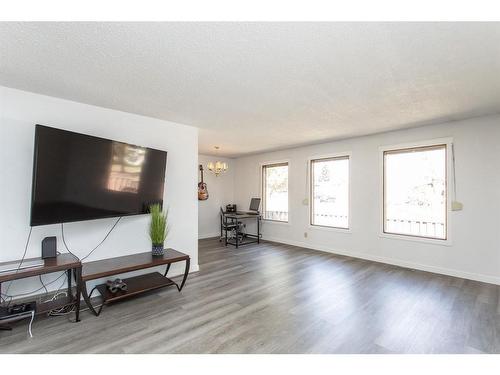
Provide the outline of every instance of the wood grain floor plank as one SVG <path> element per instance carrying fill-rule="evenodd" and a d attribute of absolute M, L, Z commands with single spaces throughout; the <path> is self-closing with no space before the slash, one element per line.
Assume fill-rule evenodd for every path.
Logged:
<path fill-rule="evenodd" d="M 154 291 L 140 297 L 105 307 L 101 316 L 97 318 L 87 312 L 82 312 L 82 323 L 69 323 L 67 317 L 38 318 L 34 325 L 34 339 L 28 339 L 24 323 L 17 323 L 13 332 L 0 331 L 0 353 L 370 353 L 384 354 L 407 353 L 500 353 L 500 286 L 423 272 L 287 245 L 265 242 L 240 248 L 225 247 L 216 239 L 199 240 L 199 272 L 190 275 L 181 294 L 172 288 Z"/>

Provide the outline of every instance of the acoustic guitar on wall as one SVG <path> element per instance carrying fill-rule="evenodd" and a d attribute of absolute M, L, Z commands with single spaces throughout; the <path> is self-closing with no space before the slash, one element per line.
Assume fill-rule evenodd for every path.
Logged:
<path fill-rule="evenodd" d="M 198 200 L 204 201 L 202 200 L 207 200 L 209 197 L 208 191 L 206 183 L 204 183 L 203 178 L 203 167 L 200 163 L 199 168 L 199 169 L 201 173 L 201 182 L 198 183 Z"/>

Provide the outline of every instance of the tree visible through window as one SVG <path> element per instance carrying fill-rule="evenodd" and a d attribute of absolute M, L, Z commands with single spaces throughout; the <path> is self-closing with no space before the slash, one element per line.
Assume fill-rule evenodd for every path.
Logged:
<path fill-rule="evenodd" d="M 263 203 L 264 219 L 288 222 L 288 163 L 278 163 L 280 164 L 265 165 L 262 170 L 263 178 Z"/>
<path fill-rule="evenodd" d="M 311 224 L 321 226 L 334 227 L 348 229 L 349 225 L 349 157 L 343 157 L 319 159 L 311 161 Z"/>
<path fill-rule="evenodd" d="M 433 146 L 389 151 L 384 151 L 384 232 L 438 239 L 447 239 L 447 196 L 446 163 L 446 145 Z"/>

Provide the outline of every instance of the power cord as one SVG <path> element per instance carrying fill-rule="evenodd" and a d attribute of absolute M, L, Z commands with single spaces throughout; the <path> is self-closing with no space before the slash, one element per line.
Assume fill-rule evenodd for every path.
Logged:
<path fill-rule="evenodd" d="M 115 228 L 122 218 L 123 217 L 119 217 L 110 229 L 105 236 L 88 254 L 81 258 L 75 255 L 69 248 L 67 244 L 66 239 L 64 233 L 64 223 L 61 223 L 61 234 L 64 246 L 67 251 L 81 261 L 83 261 L 88 258 L 91 254 L 101 246 L 109 236 Z M 51 310 L 48 314 L 48 316 L 60 316 L 67 315 L 75 311 L 75 305 L 71 305 L 67 306 L 57 309 Z M 56 299 L 58 295 L 63 295 L 67 296 L 67 292 L 56 293 L 50 301 L 52 301 Z M 61 286 L 58 291 L 63 287 Z M 80 311 L 85 311 L 84 309 Z"/>
<path fill-rule="evenodd" d="M 49 285 L 53 283 L 62 277 L 66 273 L 62 273 L 59 277 L 52 281 L 47 284 L 44 283 L 40 274 L 39 276 L 39 280 L 42 285 L 42 287 L 30 292 L 20 294 L 16 295 L 9 295 L 8 292 L 13 281 L 10 281 L 5 293 L 0 293 L 0 298 L 4 304 L 7 301 L 5 297 L 9 298 L 9 302 L 7 304 L 7 308 L 15 297 L 20 297 L 29 295 L 37 292 L 45 288 L 45 292 L 48 293 L 47 285 Z M 30 227 L 30 229 L 22 258 L 15 272 L 16 273 L 19 271 L 25 259 L 31 236 L 33 227 Z"/>
<path fill-rule="evenodd" d="M 49 293 L 48 290 L 45 285 L 42 279 L 42 275 L 39 275 L 39 280 L 45 290 L 46 295 L 47 294 Z"/>
<path fill-rule="evenodd" d="M 31 338 L 33 338 L 32 330 L 32 326 L 34 319 L 35 315 L 35 311 L 33 309 L 31 312 L 31 319 L 28 327 L 28 331 Z"/>
<path fill-rule="evenodd" d="M 61 316 L 69 314 L 75 311 L 75 305 L 71 304 L 63 307 L 50 310 L 47 314 L 47 316 Z M 54 295 L 50 298 L 42 302 L 44 303 L 52 301 L 55 301 L 58 297 L 62 295 L 66 297 L 69 295 L 66 291 L 59 292 L 66 284 L 68 280 L 66 277 L 61 284 L 56 290 Z M 48 290 L 40 275 L 39 279 L 42 285 L 46 292 L 45 295 L 49 294 Z M 53 281 L 54 283 L 57 279 Z"/>
<path fill-rule="evenodd" d="M 64 232 L 64 223 L 61 223 L 61 231 L 63 243 L 65 247 L 66 250 L 71 254 L 76 257 L 81 261 L 85 260 L 86 259 L 96 250 L 102 245 L 109 236 L 120 221 L 123 217 L 119 217 L 108 232 L 107 233 L 101 242 L 96 246 L 86 255 L 84 257 L 80 258 L 73 253 L 69 248 L 66 242 Z"/>
<path fill-rule="evenodd" d="M 58 280 L 65 275 L 66 275 L 66 272 L 63 271 L 57 278 L 48 283 L 44 284 L 45 285 L 35 290 L 28 292 L 15 295 L 9 295 L 5 293 L 2 293 L 4 296 L 10 298 L 10 300 L 11 302 L 14 297 L 20 297 L 27 296 L 42 290 L 47 286 L 52 284 Z"/>
<path fill-rule="evenodd" d="M 88 258 L 96 249 L 102 245 L 109 236 L 114 229 L 120 221 L 122 218 L 123 217 L 119 217 L 111 228 L 101 242 L 85 256 L 82 259 L 81 257 L 81 261 L 82 261 Z"/>
<path fill-rule="evenodd" d="M 12 299 L 12 297 L 5 295 L 2 293 L 0 293 L 0 303 L 2 304 L 6 303 L 7 299 L 2 296 L 4 296 L 10 298 L 9 302 L 8 302 L 7 306 L 9 306 Z"/>
<path fill-rule="evenodd" d="M 74 304 L 72 304 L 63 307 L 51 310 L 47 313 L 47 316 L 57 316 L 66 315 L 74 311 Z M 63 295 L 67 297 L 68 295 L 67 291 L 59 292 L 65 285 L 68 280 L 67 277 L 56 290 L 54 295 L 49 299 L 42 302 L 47 302 L 56 300 L 58 296 Z M 49 294 L 48 290 L 43 282 L 43 281 L 40 275 L 40 281 L 44 287 L 46 292 L 45 295 Z"/>
<path fill-rule="evenodd" d="M 61 278 L 62 276 L 66 275 L 66 272 L 62 272 L 62 274 L 60 275 L 54 280 L 46 284 L 44 283 L 40 277 L 40 281 L 41 281 L 43 286 L 40 288 L 36 290 L 27 293 L 19 294 L 15 296 L 11 296 L 6 294 L 3 295 L 9 298 L 10 298 L 7 307 L 9 306 L 12 301 L 14 297 L 20 297 L 30 295 L 39 291 L 43 289 L 47 290 L 46 286 L 51 284 L 55 282 Z M 31 319 L 28 328 L 28 330 L 30 337 L 33 337 L 32 332 L 32 326 L 35 316 L 35 311 L 31 311 Z M 67 313 L 74 311 L 74 304 L 73 306 L 72 304 L 71 309 L 72 310 Z M 52 310 L 47 314 L 51 317 L 51 314 L 54 310 Z M 59 289 L 65 284 L 65 280 L 63 282 Z M 59 313 L 61 311 L 54 311 L 56 312 L 54 313 Z M 4 297 L 2 299 L 5 301 Z M 55 309 L 55 310 L 59 310 L 60 309 Z"/>
<path fill-rule="evenodd" d="M 0 302 L 4 303 L 9 299 L 7 306 L 8 307 L 14 298 L 26 296 L 33 294 L 42 290 L 45 290 L 45 294 L 49 293 L 47 286 L 52 284 L 66 274 L 66 272 L 64 272 L 52 281 L 46 284 L 43 281 L 41 275 L 39 275 L 39 280 L 42 286 L 39 288 L 30 292 L 13 295 L 9 295 L 8 292 L 10 289 L 12 281 L 10 281 L 5 293 L 0 293 Z M 67 245 L 64 233 L 64 223 L 61 223 L 61 234 L 63 243 L 66 250 L 72 255 L 81 261 L 86 259 L 96 250 L 102 245 L 112 232 L 123 217 L 120 216 L 113 225 L 102 240 L 86 255 L 81 259 L 72 252 Z M 47 314 L 51 316 L 65 315 L 74 311 L 74 304 L 68 312 L 67 307 L 52 310 Z M 25 259 L 31 236 L 33 227 L 30 226 L 30 229 L 22 258 L 15 273 L 19 271 Z M 64 286 L 65 282 L 64 280 L 60 287 L 56 290 L 56 294 L 48 301 L 53 301 L 59 295 L 65 294 L 67 297 L 67 292 L 58 293 L 60 289 Z"/>
<path fill-rule="evenodd" d="M 15 274 L 17 274 L 21 267 L 25 259 L 31 236 L 33 228 L 31 225 L 30 228 L 27 240 L 25 246 L 24 252 L 21 260 L 15 272 Z M 12 284 L 12 281 L 10 281 L 5 293 L 4 294 L 5 296 L 10 297 L 10 299 L 7 305 L 7 307 L 9 306 L 12 301 L 13 297 L 8 295 L 8 291 L 9 291 Z"/>
<path fill-rule="evenodd" d="M 61 234 L 63 243 L 66 249 L 70 254 L 79 259 L 73 252 L 69 250 L 69 248 L 66 243 L 64 233 L 64 223 L 61 222 Z"/>
<path fill-rule="evenodd" d="M 54 309 L 48 312 L 47 315 L 50 316 L 56 316 L 65 315 L 70 313 L 74 311 L 74 305 L 69 305 L 58 309 Z M 54 301 L 58 296 L 62 295 L 67 296 L 67 292 L 59 292 L 64 286 L 66 284 L 67 280 L 65 278 L 57 290 L 55 291 L 55 295 L 50 299 L 43 302 Z M 49 294 L 47 287 L 42 278 L 42 274 L 38 276 L 43 289 L 45 289 L 45 295 Z M 53 282 L 57 281 L 57 279 L 53 281 Z M 12 301 L 12 299 L 14 298 L 10 297 Z"/>

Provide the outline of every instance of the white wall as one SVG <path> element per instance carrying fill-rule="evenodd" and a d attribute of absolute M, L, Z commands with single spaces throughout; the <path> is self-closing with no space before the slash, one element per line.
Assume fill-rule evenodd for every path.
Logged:
<path fill-rule="evenodd" d="M 260 163 L 271 161 L 289 160 L 289 224 L 263 222 L 263 238 L 306 247 L 446 274 L 500 284 L 500 116 L 492 116 L 375 135 L 245 157 L 236 160 L 235 175 L 235 199 L 237 204 L 245 204 L 250 197 L 258 195 L 260 190 Z M 379 152 L 380 146 L 421 141 L 452 136 L 455 145 L 458 200 L 464 204 L 464 211 L 449 213 L 451 245 L 447 246 L 383 237 L 379 235 L 381 218 L 380 211 L 381 194 Z M 307 197 L 307 159 L 312 156 L 351 151 L 351 222 L 352 230 L 348 233 L 309 227 L 309 207 L 301 202 Z M 308 232 L 308 237 L 304 238 L 304 232 Z"/>
<path fill-rule="evenodd" d="M 234 197 L 234 160 L 232 159 L 203 155 L 199 154 L 198 158 L 199 164 L 202 164 L 204 168 L 204 180 L 207 184 L 209 195 L 209 199 L 205 201 L 198 201 L 198 234 L 199 238 L 206 238 L 219 236 L 220 232 L 220 223 L 219 214 L 221 205 L 223 208 L 228 204 L 233 203 Z M 207 169 L 207 162 L 218 160 L 228 163 L 228 171 L 217 177 Z"/>
<path fill-rule="evenodd" d="M 196 128 L 122 112 L 59 99 L 7 88 L 0 86 L 0 158 L 1 162 L 0 183 L 1 210 L 0 217 L 0 261 L 7 261 L 21 258 L 29 229 L 34 132 L 37 123 L 168 151 L 164 204 L 170 207 L 169 218 L 171 229 L 166 245 L 191 255 L 191 270 L 198 270 L 198 251 L 196 222 L 198 214 L 198 206 L 196 201 L 198 132 Z M 151 246 L 147 233 L 148 216 L 124 217 L 107 240 L 87 261 L 149 251 Z M 70 249 L 79 256 L 83 256 L 99 242 L 111 227 L 115 218 L 65 224 L 65 236 Z M 48 225 L 34 227 L 27 254 L 27 258 L 40 256 L 42 239 L 47 236 L 58 236 L 58 251 L 65 252 L 61 239 L 61 225 Z M 38 279 L 15 281 L 8 294 L 25 293 L 41 287 Z M 184 265 L 178 264 L 171 272 L 178 275 L 183 269 Z M 53 280 L 54 275 L 43 276 L 46 282 Z M 59 288 L 59 281 L 48 288 Z M 7 288 L 4 283 L 2 293 Z"/>

